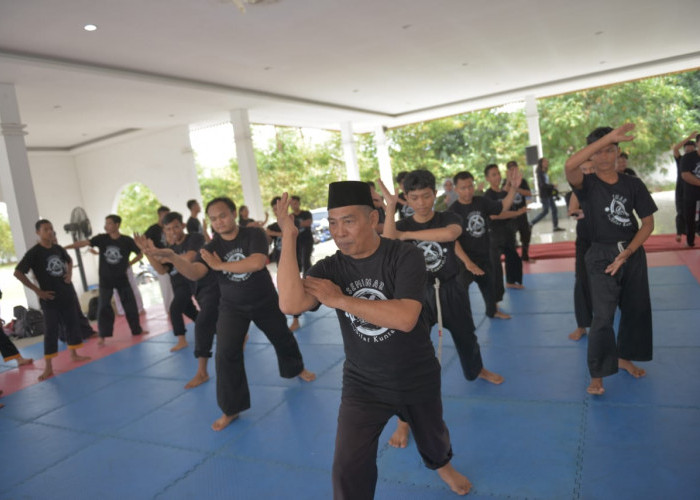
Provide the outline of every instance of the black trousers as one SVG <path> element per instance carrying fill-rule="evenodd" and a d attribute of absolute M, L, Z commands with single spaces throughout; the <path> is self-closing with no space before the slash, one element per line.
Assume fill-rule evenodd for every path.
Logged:
<path fill-rule="evenodd" d="M 183 316 L 187 316 L 193 321 L 197 319 L 198 312 L 192 300 L 192 290 L 190 286 L 186 284 L 173 287 L 173 299 L 169 308 L 169 313 L 171 324 L 173 328 L 173 335 L 178 336 L 185 335 L 186 329 Z"/>
<path fill-rule="evenodd" d="M 588 341 L 588 365 L 591 376 L 596 378 L 611 375 L 618 372 L 618 358 L 635 361 L 648 361 L 652 359 L 653 344 L 652 337 L 652 317 L 647 269 L 646 256 L 642 246 L 623 265 L 614 276 L 604 273 L 605 269 L 620 252 L 616 244 L 602 244 L 594 242 L 585 257 L 591 292 L 593 315 Z M 614 315 L 619 304 L 621 313 L 619 329 L 616 342 L 614 328 Z"/>
<path fill-rule="evenodd" d="M 522 283 L 523 279 L 523 274 L 522 261 L 515 249 L 515 240 L 514 233 L 511 228 L 501 228 L 491 233 L 491 249 L 492 267 L 494 271 L 494 279 L 493 279 L 496 302 L 500 302 L 505 292 L 503 284 L 503 272 L 501 262 L 501 255 L 505 255 L 506 280 L 509 284 Z"/>
<path fill-rule="evenodd" d="M 575 249 L 575 275 L 574 298 L 574 304 L 577 327 L 582 328 L 590 328 L 592 319 L 592 303 L 590 287 L 588 276 L 586 269 L 585 255 L 592 243 L 589 240 L 577 238 Z"/>
<path fill-rule="evenodd" d="M 313 241 L 298 241 L 297 246 L 297 261 L 299 269 L 303 276 L 310 269 L 311 265 L 311 256 L 313 252 Z"/>
<path fill-rule="evenodd" d="M 494 272 L 492 266 L 491 257 L 488 255 L 475 254 L 468 257 L 485 273 L 482 275 L 475 275 L 463 267 L 461 275 L 464 285 L 468 292 L 469 287 L 472 282 L 476 282 L 483 298 L 485 305 L 485 312 L 487 317 L 493 318 L 497 310 L 497 303 L 494 297 L 494 286 L 493 282 Z"/>
<path fill-rule="evenodd" d="M 469 296 L 462 280 L 456 276 L 440 284 L 439 289 L 443 326 L 450 331 L 457 351 L 465 378 L 471 381 L 476 379 L 483 368 L 483 364 L 470 306 Z M 432 326 L 438 322 L 435 288 L 431 285 L 426 291 L 426 304 L 428 308 L 428 316 Z"/>
<path fill-rule="evenodd" d="M 58 343 L 60 326 L 61 322 L 65 327 L 68 347 L 74 349 L 82 346 L 82 339 L 79 328 L 79 318 L 77 312 L 75 294 L 65 294 L 60 297 L 57 296 L 52 300 L 39 300 L 43 315 L 45 328 L 44 339 L 44 357 L 51 358 L 56 356 L 58 352 Z"/>
<path fill-rule="evenodd" d="M 521 254 L 522 260 L 529 260 L 529 249 L 531 238 L 531 227 L 528 219 L 527 214 L 522 214 L 511 220 L 515 231 L 519 233 L 521 245 Z"/>
<path fill-rule="evenodd" d="M 439 393 L 434 398 L 419 404 L 407 405 L 393 405 L 378 401 L 343 397 L 340 404 L 332 474 L 334 500 L 368 500 L 373 499 L 378 475 L 376 463 L 379 436 L 388 421 L 394 414 L 409 424 L 419 452 L 425 464 L 429 469 L 436 470 L 448 464 L 453 456 L 448 429 L 442 418 L 442 402 Z"/>
<path fill-rule="evenodd" d="M 292 378 L 300 374 L 304 367 L 303 360 L 296 339 L 288 328 L 285 315 L 279 309 L 276 291 L 267 302 L 248 309 L 244 309 L 222 301 L 220 305 L 216 330 L 218 334 L 216 351 L 217 401 L 224 414 L 231 416 L 250 408 L 250 396 L 244 364 L 243 343 L 251 321 L 264 333 L 276 351 L 280 376 L 287 378 Z"/>
<path fill-rule="evenodd" d="M 199 312 L 195 321 L 195 343 L 194 356 L 197 358 L 211 358 L 213 341 L 217 325 L 220 296 L 218 284 L 216 283 L 198 289 L 196 293 L 196 297 L 199 307 Z"/>
<path fill-rule="evenodd" d="M 116 289 L 122 304 L 132 335 L 138 335 L 142 333 L 137 306 L 134 294 L 129 283 L 125 281 L 125 284 L 117 287 L 99 285 L 98 327 L 99 334 L 101 338 L 110 337 L 113 335 L 114 320 L 114 312 L 112 308 L 111 301 L 113 294 L 113 289 Z"/>
<path fill-rule="evenodd" d="M 683 201 L 684 205 L 684 210 L 686 230 L 686 237 L 688 245 L 694 245 L 695 237 L 697 228 L 696 227 L 696 206 L 698 201 L 700 201 L 700 195 L 692 194 L 685 192 Z"/>
<path fill-rule="evenodd" d="M 16 347 L 5 333 L 1 326 L 0 328 L 0 355 L 2 355 L 4 361 L 8 361 L 19 358 L 20 354 Z"/>
<path fill-rule="evenodd" d="M 686 233 L 685 217 L 684 198 L 683 199 L 684 185 L 685 181 L 680 178 L 676 181 L 675 195 L 675 199 L 676 217 L 675 216 L 676 234 L 681 235 Z"/>

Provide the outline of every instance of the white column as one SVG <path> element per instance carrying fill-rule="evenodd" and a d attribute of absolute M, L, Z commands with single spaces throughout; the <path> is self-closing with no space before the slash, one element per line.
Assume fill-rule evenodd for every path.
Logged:
<path fill-rule="evenodd" d="M 379 172 L 382 182 L 393 191 L 394 183 L 391 166 L 391 162 L 387 140 L 384 127 L 380 126 L 375 129 L 375 144 L 377 151 L 377 157 L 379 165 Z"/>
<path fill-rule="evenodd" d="M 0 83 L 0 182 L 2 189 L 3 199 L 7 205 L 9 221 L 18 260 L 35 244 L 37 239 L 34 225 L 39 218 L 38 209 L 32 180 L 29 165 L 24 137 L 24 126 L 21 122 L 14 86 L 9 84 Z M 35 308 L 39 307 L 38 299 L 34 293 L 25 288 L 25 292 L 29 306 Z"/>
<path fill-rule="evenodd" d="M 241 109 L 230 111 L 231 122 L 233 127 L 237 161 L 241 179 L 244 200 L 250 211 L 250 218 L 257 220 L 264 220 L 264 210 L 261 195 L 257 169 L 252 140 L 252 133 L 247 110 Z"/>
<path fill-rule="evenodd" d="M 534 95 L 527 95 L 525 98 L 525 107 L 529 138 L 529 145 L 536 145 L 538 149 L 538 157 L 543 157 L 543 150 L 539 124 L 539 116 L 537 106 L 537 101 Z M 536 185 L 537 183 L 537 177 L 535 173 L 536 166 L 532 166 L 532 175 Z M 538 192 L 539 190 L 539 186 L 537 186 Z"/>
<path fill-rule="evenodd" d="M 360 180 L 359 166 L 358 165 L 354 139 L 352 126 L 352 122 L 343 122 L 341 125 L 341 138 L 343 146 L 346 168 L 347 180 Z"/>

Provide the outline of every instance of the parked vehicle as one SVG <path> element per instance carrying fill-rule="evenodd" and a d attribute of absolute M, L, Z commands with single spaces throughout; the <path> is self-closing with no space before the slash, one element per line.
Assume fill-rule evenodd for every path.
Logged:
<path fill-rule="evenodd" d="M 311 229 L 314 241 L 314 243 L 319 243 L 332 239 L 329 231 L 328 212 L 326 208 L 318 208 L 309 211 L 312 213 L 313 220 Z"/>

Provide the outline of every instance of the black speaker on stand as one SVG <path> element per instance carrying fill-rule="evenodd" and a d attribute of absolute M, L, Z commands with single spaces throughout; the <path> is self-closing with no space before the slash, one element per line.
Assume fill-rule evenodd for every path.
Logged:
<path fill-rule="evenodd" d="M 526 156 L 526 161 L 528 165 L 533 166 L 537 164 L 539 158 L 538 145 L 532 145 L 530 146 L 526 146 L 525 150 Z"/>

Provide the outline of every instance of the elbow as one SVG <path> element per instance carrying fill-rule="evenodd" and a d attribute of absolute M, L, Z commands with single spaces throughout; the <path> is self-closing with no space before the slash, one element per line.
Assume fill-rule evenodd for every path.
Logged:
<path fill-rule="evenodd" d="M 401 320 L 401 325 L 397 328 L 400 330 L 404 332 L 408 332 L 412 331 L 415 327 L 418 321 L 418 316 L 404 320 Z"/>

